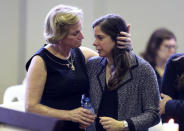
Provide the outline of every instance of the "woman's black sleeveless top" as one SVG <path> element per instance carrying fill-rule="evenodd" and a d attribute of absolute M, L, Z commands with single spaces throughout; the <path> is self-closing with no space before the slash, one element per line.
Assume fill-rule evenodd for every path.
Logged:
<path fill-rule="evenodd" d="M 38 55 L 44 60 L 46 69 L 47 71 L 47 76 L 45 86 L 41 100 L 41 104 L 57 109 L 67 110 L 71 110 L 80 107 L 81 105 L 80 100 L 81 102 L 81 95 L 88 92 L 89 86 L 88 78 L 87 76 L 85 64 L 85 59 L 80 49 L 79 48 L 71 49 L 71 57 L 72 57 L 75 68 L 75 70 L 73 70 L 67 66 L 68 62 L 67 60 L 64 60 L 57 57 L 52 54 L 46 49 L 43 47 L 33 55 L 27 63 L 26 66 L 26 70 L 28 70 L 31 61 L 34 56 Z M 72 122 L 66 121 L 63 128 L 67 131 L 71 130 L 75 131 L 80 130 L 78 124 Z"/>

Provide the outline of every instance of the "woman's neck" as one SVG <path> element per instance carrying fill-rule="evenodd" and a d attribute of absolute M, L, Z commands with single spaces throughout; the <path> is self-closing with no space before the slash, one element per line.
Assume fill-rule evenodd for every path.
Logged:
<path fill-rule="evenodd" d="M 156 67 L 163 69 L 165 68 L 166 61 L 160 60 L 159 58 L 157 59 L 156 60 Z"/>
<path fill-rule="evenodd" d="M 107 66 L 110 67 L 113 65 L 113 60 L 112 56 L 108 57 L 107 58 Z"/>
<path fill-rule="evenodd" d="M 71 51 L 70 53 L 71 48 L 63 46 L 61 45 L 63 44 L 51 44 L 51 48 L 53 49 L 55 55 L 63 59 L 67 59 L 70 57 Z"/>
<path fill-rule="evenodd" d="M 156 61 L 156 67 L 155 68 L 161 77 L 162 77 L 164 72 L 166 61 L 165 61 L 158 59 Z"/>
<path fill-rule="evenodd" d="M 161 77 L 163 77 L 164 71 L 164 69 L 162 68 L 157 67 L 155 68 L 158 73 Z"/>

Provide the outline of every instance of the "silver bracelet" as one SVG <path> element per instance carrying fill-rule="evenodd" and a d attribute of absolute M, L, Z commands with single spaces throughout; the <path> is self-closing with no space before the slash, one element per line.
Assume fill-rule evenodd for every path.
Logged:
<path fill-rule="evenodd" d="M 128 125 L 127 121 L 123 120 L 124 127 L 123 131 L 129 131 Z"/>

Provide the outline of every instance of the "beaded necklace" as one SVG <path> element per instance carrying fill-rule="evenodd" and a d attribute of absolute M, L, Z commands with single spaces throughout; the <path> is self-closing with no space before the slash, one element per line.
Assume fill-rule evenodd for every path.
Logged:
<path fill-rule="evenodd" d="M 50 59 L 56 63 L 58 64 L 67 66 L 68 68 L 74 71 L 74 69 L 75 71 L 74 60 L 71 53 L 71 57 L 65 61 L 69 62 L 66 64 L 61 63 L 57 61 L 56 61 L 52 58 L 46 53 L 44 53 L 48 56 L 46 57 L 50 57 L 48 58 Z"/>

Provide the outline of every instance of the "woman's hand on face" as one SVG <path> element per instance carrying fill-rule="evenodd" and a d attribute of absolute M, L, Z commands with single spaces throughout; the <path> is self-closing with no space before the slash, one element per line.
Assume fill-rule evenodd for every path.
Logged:
<path fill-rule="evenodd" d="M 90 125 L 92 123 L 93 123 L 96 117 L 96 115 L 94 115 L 88 110 L 81 107 L 68 111 L 68 114 L 71 121 L 79 123 L 81 126 L 82 124 L 81 128 L 83 128 Z"/>
<path fill-rule="evenodd" d="M 126 32 L 120 32 L 120 34 L 117 38 L 117 47 L 121 49 L 127 49 L 132 50 L 132 41 L 130 37 L 131 37 L 130 32 L 129 34 L 130 27 L 129 23 L 127 27 L 128 27 L 128 33 Z"/>
<path fill-rule="evenodd" d="M 110 117 L 100 117 L 100 122 L 103 127 L 106 131 L 122 131 L 124 127 L 123 124 L 123 122 L 121 121 L 116 120 Z"/>
<path fill-rule="evenodd" d="M 161 96 L 162 99 L 160 100 L 159 107 L 159 113 L 160 115 L 165 114 L 165 107 L 166 103 L 170 100 L 172 100 L 172 98 L 171 97 L 167 95 L 162 93 Z"/>

